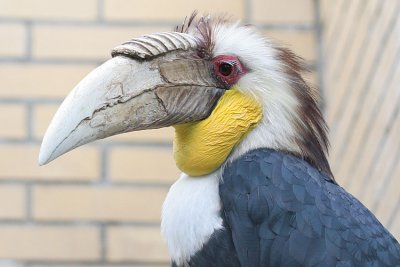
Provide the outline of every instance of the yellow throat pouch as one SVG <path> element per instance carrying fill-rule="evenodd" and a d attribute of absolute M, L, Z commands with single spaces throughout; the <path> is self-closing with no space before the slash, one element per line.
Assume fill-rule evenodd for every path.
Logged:
<path fill-rule="evenodd" d="M 242 93 L 236 87 L 226 91 L 219 101 L 209 117 L 201 121 L 182 124 L 175 126 L 174 150 L 174 158 L 179 169 L 191 176 L 200 176 L 208 174 L 216 170 L 226 159 L 236 144 L 237 144 L 255 127 L 262 117 L 262 107 L 255 99 Z"/>

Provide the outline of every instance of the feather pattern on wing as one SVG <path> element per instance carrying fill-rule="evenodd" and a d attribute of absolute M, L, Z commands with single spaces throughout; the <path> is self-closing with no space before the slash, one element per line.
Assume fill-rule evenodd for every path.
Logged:
<path fill-rule="evenodd" d="M 238 257 L 243 267 L 271 266 L 400 266 L 400 245 L 394 238 L 379 222 L 371 212 L 350 194 L 304 160 L 285 153 L 267 149 L 257 149 L 244 155 L 226 166 L 220 186 L 220 194 L 227 223 L 231 230 Z"/>

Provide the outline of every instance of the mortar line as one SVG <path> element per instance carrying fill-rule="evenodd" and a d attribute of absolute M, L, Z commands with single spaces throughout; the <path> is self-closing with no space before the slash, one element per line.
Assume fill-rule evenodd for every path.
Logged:
<path fill-rule="evenodd" d="M 98 148 L 104 145 L 111 148 L 122 147 L 126 147 L 131 148 L 135 147 L 139 148 L 158 149 L 164 149 L 168 150 L 172 149 L 172 141 L 164 141 L 154 142 L 142 140 L 138 139 L 139 140 L 125 141 L 104 141 L 98 140 L 94 142 L 86 144 L 85 147 L 93 147 Z M 40 145 L 43 140 L 40 138 L 35 138 L 31 140 L 24 140 L 9 138 L 0 138 L 0 145 L 6 145 L 25 144 Z"/>
<path fill-rule="evenodd" d="M 27 103 L 26 108 L 26 120 L 25 125 L 26 129 L 26 136 L 28 141 L 32 141 L 34 139 L 33 130 L 34 126 L 33 117 L 33 107 L 32 103 Z"/>
<path fill-rule="evenodd" d="M 53 98 L 49 99 L 45 98 L 38 98 L 30 99 L 13 97 L 9 98 L 10 97 L 4 98 L 0 97 L 0 104 L 29 104 L 34 105 L 32 104 L 46 105 L 50 105 L 55 104 L 60 105 L 63 100 L 60 98 Z"/>
<path fill-rule="evenodd" d="M 248 24 L 248 23 L 252 23 L 253 22 L 251 10 L 252 6 L 252 0 L 244 0 L 244 22 Z"/>
<path fill-rule="evenodd" d="M 35 19 L 33 22 L 31 19 L 21 18 L 4 17 L 0 16 L 0 23 L 28 23 L 32 22 L 36 27 L 36 25 L 41 26 L 84 26 L 107 27 L 167 27 L 171 26 L 172 27 L 177 24 L 179 24 L 179 20 L 139 20 L 109 20 L 104 23 L 99 24 L 98 20 L 72 20 L 64 19 L 66 20 L 50 19 Z"/>
<path fill-rule="evenodd" d="M 97 21 L 100 22 L 104 22 L 104 0 L 97 0 Z"/>
<path fill-rule="evenodd" d="M 100 256 L 101 262 L 105 263 L 107 262 L 108 248 L 107 243 L 108 245 L 108 232 L 107 227 L 105 224 L 101 224 L 100 227 Z"/>
<path fill-rule="evenodd" d="M 54 186 L 75 187 L 90 186 L 95 188 L 100 187 L 104 187 L 104 183 L 100 181 L 81 181 L 77 180 L 73 181 L 67 179 L 55 181 L 53 180 L 40 180 L 32 178 L 30 179 L 20 179 L 16 177 L 10 177 L 6 180 L 4 179 L 0 179 L 0 185 L 24 185 L 29 184 L 33 186 L 53 187 Z M 172 185 L 173 181 L 167 182 L 147 182 L 144 180 L 141 181 L 139 180 L 137 181 L 132 181 L 124 182 L 114 181 L 107 184 L 108 188 L 127 188 L 131 189 L 148 188 L 153 189 L 157 188 L 162 189 L 168 189 Z"/>
<path fill-rule="evenodd" d="M 5 17 L 0 17 L 0 23 L 31 23 L 37 26 L 83 26 L 106 27 L 128 27 L 126 28 L 135 27 L 169 27 L 171 28 L 181 23 L 181 20 L 150 20 L 124 20 L 126 21 L 111 20 L 105 21 L 103 17 L 102 23 L 99 23 L 99 20 L 88 21 L 82 20 L 83 21 L 75 20 L 43 20 L 37 19 L 33 22 L 29 19 L 20 19 Z M 262 28 L 278 29 L 299 30 L 313 30 L 314 25 L 309 23 L 257 23 L 258 26 Z M 249 2 L 249 7 L 246 8 L 251 8 L 251 3 Z M 245 17 L 247 16 L 245 13 Z"/>
<path fill-rule="evenodd" d="M 27 263 L 22 262 L 22 260 L 18 260 L 10 258 L 6 259 L 0 259 L 0 266 L 6 266 L 23 267 L 27 267 L 29 266 L 25 264 Z"/>
<path fill-rule="evenodd" d="M 25 58 L 12 57 L 8 57 L 6 58 L 0 58 L 0 63 L 4 64 L 7 63 L 28 63 L 32 65 L 37 64 L 50 64 L 55 65 L 59 64 L 66 65 L 70 64 L 75 65 L 97 65 L 101 64 L 110 58 L 103 58 L 105 59 L 97 58 L 90 59 L 72 58 L 38 58 L 32 59 L 27 57 Z"/>
<path fill-rule="evenodd" d="M 31 61 L 32 59 L 33 48 L 33 44 L 32 21 L 29 20 L 25 22 L 26 32 L 26 37 L 27 39 L 25 43 L 26 43 L 26 59 L 27 61 Z"/>
<path fill-rule="evenodd" d="M 25 185 L 26 191 L 25 193 L 26 197 L 25 203 L 26 207 L 26 222 L 28 223 L 32 223 L 33 219 L 33 199 L 32 186 L 30 183 L 26 183 Z"/>
<path fill-rule="evenodd" d="M 326 97 L 324 83 L 324 70 L 325 62 L 323 56 L 323 34 L 322 36 L 323 27 L 320 10 L 321 9 L 320 4 L 320 0 L 314 0 L 314 18 L 316 42 L 316 50 L 317 58 L 316 65 L 318 81 L 317 80 L 317 85 L 319 89 L 320 101 L 319 105 L 321 110 L 323 114 L 325 114 L 326 108 Z"/>
<path fill-rule="evenodd" d="M 109 170 L 108 165 L 109 160 L 108 153 L 108 145 L 106 144 L 102 144 L 100 147 L 100 165 L 101 163 L 100 170 L 100 182 L 105 184 L 109 182 L 108 179 Z"/>
<path fill-rule="evenodd" d="M 28 260 L 24 262 L 27 264 L 54 267 L 75 266 L 79 265 L 90 266 L 98 267 L 99 265 L 104 266 L 114 266 L 127 267 L 127 265 L 131 267 L 139 266 L 160 267 L 169 266 L 171 262 L 167 261 L 154 261 L 132 260 L 125 260 L 108 262 L 104 263 L 100 261 L 96 260 L 73 260 L 75 261 L 67 260 L 63 261 L 63 260 Z"/>
<path fill-rule="evenodd" d="M 44 227 L 102 227 L 100 226 L 109 227 L 123 227 L 127 228 L 132 227 L 145 228 L 147 227 L 156 229 L 160 227 L 161 221 L 136 221 L 132 220 L 128 221 L 112 220 L 86 220 L 78 219 L 74 218 L 69 220 L 65 219 L 55 220 L 57 219 L 47 220 L 42 220 L 38 219 L 29 221 L 25 220 L 9 219 L 0 219 L 0 226 L 15 226 Z"/>
<path fill-rule="evenodd" d="M 315 25 L 307 23 L 288 24 L 280 23 L 257 23 L 257 24 L 261 29 L 268 30 L 283 30 L 302 31 L 308 31 L 313 30 L 315 29 Z"/>

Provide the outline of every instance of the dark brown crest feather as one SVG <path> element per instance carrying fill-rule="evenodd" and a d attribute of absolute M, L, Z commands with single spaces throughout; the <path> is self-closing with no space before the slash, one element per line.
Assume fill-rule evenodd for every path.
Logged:
<path fill-rule="evenodd" d="M 185 33 L 189 33 L 196 37 L 198 44 L 198 52 L 200 57 L 205 58 L 211 58 L 213 49 L 215 45 L 215 42 L 213 34 L 214 29 L 218 28 L 218 24 L 228 23 L 231 20 L 226 16 L 221 16 L 213 18 L 208 15 L 200 16 L 199 18 L 197 11 L 194 11 L 191 15 L 187 21 L 187 17 L 181 26 L 176 26 L 174 31 Z"/>
<path fill-rule="evenodd" d="M 187 33 L 189 29 L 194 21 L 197 15 L 197 10 L 193 11 L 188 20 L 186 16 L 183 22 L 180 26 L 178 24 L 174 29 L 174 31 L 177 32 L 183 33 Z"/>
<path fill-rule="evenodd" d="M 199 38 L 200 44 L 199 43 L 200 50 L 198 51 L 202 54 L 199 56 L 210 57 L 211 57 L 212 51 L 215 45 L 212 36 L 212 27 L 210 21 L 210 19 L 203 17 L 201 17 L 198 22 L 196 27 L 198 32 L 199 33 L 201 38 Z"/>
<path fill-rule="evenodd" d="M 328 128 L 316 101 L 313 96 L 311 87 L 305 82 L 301 75 L 302 72 L 309 71 L 303 59 L 297 56 L 287 48 L 277 47 L 278 55 L 279 59 L 284 63 L 284 70 L 289 78 L 289 83 L 294 93 L 299 100 L 298 113 L 301 121 L 294 122 L 300 136 L 295 140 L 300 149 L 303 157 L 316 167 L 321 171 L 328 175 L 334 180 L 327 158 L 329 143 L 327 135 Z"/>

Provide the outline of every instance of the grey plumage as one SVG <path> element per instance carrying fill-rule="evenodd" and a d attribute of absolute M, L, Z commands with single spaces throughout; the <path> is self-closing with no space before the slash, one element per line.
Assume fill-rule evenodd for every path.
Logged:
<path fill-rule="evenodd" d="M 223 176 L 223 182 L 220 186 L 220 194 L 227 223 L 232 233 L 234 245 L 242 267 L 271 266 L 400 266 L 400 245 L 367 208 L 327 176 L 322 174 L 307 162 L 294 156 L 268 149 L 258 149 L 246 154 L 226 167 Z"/>
<path fill-rule="evenodd" d="M 337 184 L 328 176 L 320 172 L 307 162 L 297 157 L 281 152 L 269 149 L 257 149 L 249 152 L 233 162 L 226 165 L 219 188 L 222 205 L 221 217 L 223 217 L 225 230 L 216 231 L 199 252 L 191 258 L 187 266 L 250 267 L 275 266 L 319 266 L 323 267 L 344 266 L 400 266 L 400 245 L 367 208 Z"/>

